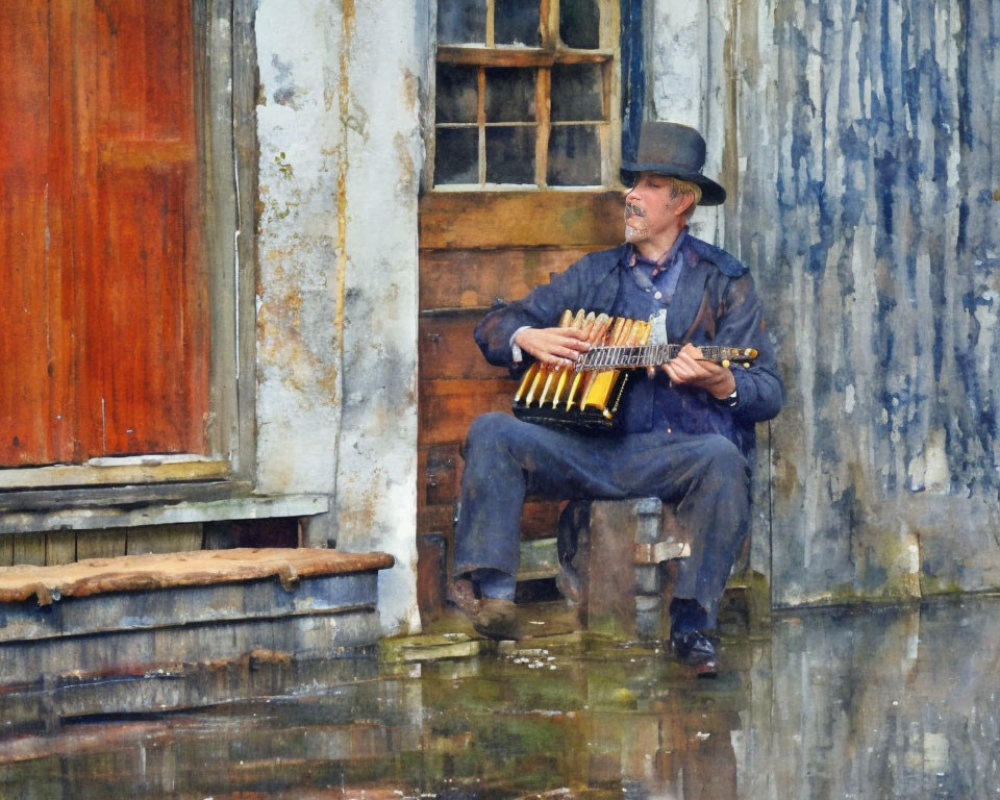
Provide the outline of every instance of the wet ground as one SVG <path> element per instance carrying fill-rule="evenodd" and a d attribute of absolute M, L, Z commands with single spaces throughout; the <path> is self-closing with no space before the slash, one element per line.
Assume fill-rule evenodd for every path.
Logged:
<path fill-rule="evenodd" d="M 237 669 L 213 673 L 210 680 L 241 699 L 189 710 L 74 716 L 71 704 L 35 689 L 50 710 L 44 719 L 5 719 L 0 734 L 0 798 L 96 798 L 537 798 L 803 798 L 1000 798 L 1000 599 L 965 599 L 903 608 L 832 609 L 776 614 L 770 628 L 755 636 L 737 630 L 723 639 L 721 676 L 701 681 L 657 648 L 580 634 L 548 607 L 526 609 L 536 636 L 516 646 L 475 650 L 476 643 L 459 636 L 391 642 L 379 653 L 313 664 L 263 655 Z M 109 680 L 103 692 L 121 691 L 122 680 Z M 165 678 L 146 675 L 133 683 Z"/>

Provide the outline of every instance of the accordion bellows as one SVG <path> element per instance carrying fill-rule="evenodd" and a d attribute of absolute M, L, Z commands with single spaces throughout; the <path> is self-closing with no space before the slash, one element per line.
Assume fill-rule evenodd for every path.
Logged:
<path fill-rule="evenodd" d="M 614 416 L 630 374 L 617 369 L 577 370 L 565 366 L 560 368 L 536 362 L 525 373 L 513 401 L 513 414 L 523 420 L 579 429 L 610 430 L 614 428 Z M 575 314 L 567 310 L 560 320 L 559 327 L 575 327 L 586 331 L 592 345 L 634 346 L 646 344 L 650 331 L 649 323 L 580 310 Z"/>

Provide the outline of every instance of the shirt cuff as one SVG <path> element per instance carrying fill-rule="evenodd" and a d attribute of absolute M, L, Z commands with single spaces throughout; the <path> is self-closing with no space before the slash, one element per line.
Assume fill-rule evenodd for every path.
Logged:
<path fill-rule="evenodd" d="M 720 406 L 731 408 L 735 407 L 738 403 L 738 390 L 734 389 L 730 395 L 722 398 L 716 398 L 715 401 Z"/>
<path fill-rule="evenodd" d="M 513 363 L 518 364 L 523 361 L 523 354 L 522 350 L 515 342 L 517 335 L 522 331 L 531 327 L 532 326 L 521 326 L 510 336 L 509 344 L 511 348 Z"/>

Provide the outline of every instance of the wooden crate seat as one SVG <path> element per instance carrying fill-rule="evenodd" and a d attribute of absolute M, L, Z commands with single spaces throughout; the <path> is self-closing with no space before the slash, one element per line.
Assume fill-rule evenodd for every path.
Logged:
<path fill-rule="evenodd" d="M 690 555 L 690 538 L 674 514 L 674 507 L 655 498 L 624 500 L 601 500 L 591 503 L 588 526 L 581 532 L 578 561 L 582 592 L 581 617 L 586 628 L 647 639 L 664 638 L 668 633 L 667 609 L 670 600 L 669 563 Z"/>

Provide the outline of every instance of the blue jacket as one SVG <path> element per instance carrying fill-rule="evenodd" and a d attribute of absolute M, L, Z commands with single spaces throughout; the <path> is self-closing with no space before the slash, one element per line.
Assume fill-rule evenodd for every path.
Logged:
<path fill-rule="evenodd" d="M 765 328 L 763 307 L 747 268 L 727 252 L 687 234 L 679 249 L 685 264 L 667 313 L 667 337 L 670 342 L 757 348 L 758 356 L 750 368 L 733 367 L 739 401 L 733 408 L 720 403 L 703 390 L 673 386 L 661 370 L 653 380 L 635 374 L 619 412 L 624 434 L 666 428 L 685 433 L 719 433 L 732 440 L 748 457 L 754 448 L 754 424 L 775 417 L 784 403 L 785 388 L 777 367 L 775 348 Z M 510 339 L 521 326 L 554 327 L 565 309 L 605 312 L 615 316 L 646 319 L 653 310 L 653 301 L 639 289 L 627 266 L 629 245 L 589 254 L 520 300 L 496 305 L 481 321 L 474 332 L 476 341 L 489 363 L 510 368 L 515 374 L 527 365 L 514 363 Z"/>

